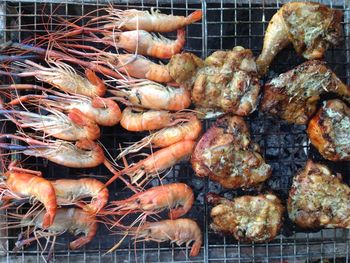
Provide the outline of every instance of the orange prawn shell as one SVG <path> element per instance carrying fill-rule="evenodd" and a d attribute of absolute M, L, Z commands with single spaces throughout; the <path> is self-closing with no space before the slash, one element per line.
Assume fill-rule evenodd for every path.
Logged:
<path fill-rule="evenodd" d="M 175 219 L 187 213 L 191 208 L 193 204 L 194 200 L 194 195 L 192 189 L 188 185 L 181 183 L 173 183 L 171 184 L 162 185 L 150 188 L 144 192 L 138 193 L 129 198 L 125 200 L 120 201 L 116 201 L 115 204 L 120 205 L 120 210 L 133 210 L 138 209 L 142 211 L 154 211 L 161 210 L 166 207 L 169 207 L 170 211 L 169 215 L 170 218 Z M 176 207 L 181 204 L 183 208 Z"/>
<path fill-rule="evenodd" d="M 85 212 L 84 210 L 80 210 L 76 208 L 75 209 L 74 218 L 74 222 L 77 226 L 85 229 L 84 234 L 84 235 L 73 241 L 69 244 L 70 249 L 75 250 L 80 248 L 91 241 L 96 235 L 98 228 L 98 223 L 95 217 L 89 213 Z"/>
<path fill-rule="evenodd" d="M 195 142 L 193 141 L 182 141 L 157 151 L 140 163 L 144 169 L 150 172 L 154 172 L 166 169 L 174 165 L 179 161 L 190 156 L 194 148 Z"/>
<path fill-rule="evenodd" d="M 137 228 L 138 233 L 134 234 L 138 237 L 139 236 L 145 238 L 145 240 L 153 240 L 159 242 L 163 242 L 167 240 L 175 241 L 177 244 L 187 243 L 191 241 L 194 241 L 190 252 L 190 256 L 198 256 L 202 243 L 202 234 L 200 229 L 198 225 L 194 220 L 186 218 L 179 218 L 181 219 L 169 220 L 164 220 L 156 222 L 147 222 L 142 226 Z"/>
<path fill-rule="evenodd" d="M 111 9 L 110 14 L 113 15 L 118 14 L 119 19 L 110 23 L 104 26 L 106 29 L 110 29 L 117 28 L 123 30 L 144 30 L 150 32 L 171 32 L 184 27 L 197 21 L 202 18 L 202 10 L 196 10 L 186 17 L 184 16 L 178 16 L 163 14 L 156 11 L 151 11 L 151 12 L 132 9 L 122 11 Z"/>
<path fill-rule="evenodd" d="M 122 32 L 114 32 L 109 34 L 104 38 L 110 43 L 114 43 L 120 48 L 122 48 L 132 53 L 138 52 L 138 54 L 150 56 L 157 58 L 164 59 L 169 59 L 175 54 L 179 53 L 185 44 L 185 29 L 177 29 L 177 39 L 174 41 L 165 41 L 159 38 L 155 37 L 151 34 L 146 31 L 142 30 L 137 30 Z"/>
<path fill-rule="evenodd" d="M 171 77 L 167 67 L 161 64 L 157 64 L 151 61 L 144 57 L 136 55 L 130 54 L 119 54 L 117 58 L 117 66 L 119 71 L 126 74 L 136 78 L 152 80 L 153 81 L 165 83 L 173 81 Z"/>
<path fill-rule="evenodd" d="M 160 134 L 153 137 L 152 140 L 152 145 L 156 147 L 161 147 L 161 148 L 169 146 L 173 144 L 181 141 L 185 141 L 189 140 L 192 141 L 196 140 L 202 131 L 202 126 L 201 121 L 200 121 L 195 117 L 188 120 L 190 121 L 182 123 L 181 123 L 175 126 L 167 128 L 165 128 L 164 132 L 160 132 Z"/>
<path fill-rule="evenodd" d="M 85 133 L 85 137 L 79 139 L 83 139 L 86 138 L 90 140 L 95 140 L 99 138 L 100 136 L 100 129 L 96 122 L 83 113 L 78 109 L 74 108 L 69 112 L 68 116 L 72 121 L 74 123 L 79 126 L 83 129 Z"/>
<path fill-rule="evenodd" d="M 113 126 L 119 123 L 122 117 L 122 113 L 118 104 L 112 100 L 107 98 L 106 98 L 97 97 L 93 99 L 92 104 L 93 110 L 96 112 L 90 112 L 88 111 L 84 112 L 86 115 L 93 119 L 99 124 L 103 126 Z"/>
<path fill-rule="evenodd" d="M 180 88 L 166 87 L 162 87 L 160 91 L 156 92 L 158 89 L 139 89 L 135 92 L 137 93 L 136 100 L 132 105 L 143 107 L 148 109 L 177 111 L 182 110 L 188 108 L 191 104 L 191 95 L 189 91 L 181 87 Z M 139 102 L 141 101 L 140 105 L 134 104 Z M 161 90 L 167 91 L 168 92 L 161 92 Z M 154 90 L 154 92 L 150 91 Z M 167 94 L 164 96 L 163 94 Z"/>
<path fill-rule="evenodd" d="M 191 104 L 191 96 L 189 91 L 182 87 L 176 88 L 169 86 L 163 86 L 156 83 L 148 82 L 144 85 L 139 87 L 134 87 L 131 91 L 127 92 L 128 101 L 134 106 L 150 109 L 157 110 L 162 110 L 177 111 L 182 110 L 188 108 Z"/>
<path fill-rule="evenodd" d="M 9 190 L 24 197 L 34 197 L 40 201 L 45 206 L 46 212 L 43 222 L 43 227 L 46 228 L 50 226 L 54 221 L 56 213 L 57 207 L 57 203 L 56 196 L 54 188 L 51 183 L 47 180 L 41 177 L 31 174 L 8 171 L 5 175 L 7 177 L 6 181 L 6 185 Z"/>
<path fill-rule="evenodd" d="M 122 117 L 120 123 L 122 127 L 129 131 L 138 131 L 153 130 L 160 129 L 164 127 L 168 126 L 174 121 L 175 115 L 167 111 L 157 111 L 153 110 L 145 111 L 134 111 L 133 108 L 128 107 L 123 110 Z"/>
<path fill-rule="evenodd" d="M 58 200 L 58 204 L 59 202 L 67 200 L 74 202 L 78 201 L 90 195 L 92 198 L 91 202 L 83 207 L 84 211 L 92 213 L 96 213 L 100 211 L 107 203 L 109 198 L 109 194 L 108 190 L 103 183 L 93 178 L 83 178 L 79 179 L 62 179 L 51 181 L 55 189 Z M 70 199 L 74 198 L 75 196 L 75 200 L 68 200 Z"/>

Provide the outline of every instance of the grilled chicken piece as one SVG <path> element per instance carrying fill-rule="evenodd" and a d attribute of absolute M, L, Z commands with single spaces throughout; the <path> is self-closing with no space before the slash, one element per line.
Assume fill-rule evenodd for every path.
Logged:
<path fill-rule="evenodd" d="M 226 116 L 217 120 L 215 124 L 205 133 L 197 144 L 191 158 L 192 167 L 197 175 L 201 177 L 208 176 L 213 180 L 219 182 L 223 187 L 235 189 L 242 187 L 247 188 L 256 186 L 265 181 L 271 174 L 271 167 L 268 165 L 260 154 L 259 146 L 251 141 L 248 128 L 242 117 L 235 116 Z"/>
<path fill-rule="evenodd" d="M 338 45 L 342 40 L 342 30 L 341 23 L 343 15 L 341 11 L 329 8 L 321 4 L 306 2 L 292 2 L 284 5 L 272 18 L 265 33 L 263 48 L 261 55 L 257 58 L 258 71 L 261 76 L 265 75 L 269 66 L 276 55 L 290 43 L 292 43 L 297 53 L 307 59 L 321 59 L 330 45 Z"/>
<path fill-rule="evenodd" d="M 277 236 L 282 224 L 282 217 L 284 210 L 280 200 L 274 194 L 269 194 L 254 196 L 244 196 L 236 198 L 231 201 L 214 194 L 209 193 L 207 196 L 207 201 L 215 205 L 212 209 L 210 214 L 213 221 L 210 226 L 214 231 L 229 235 L 233 235 L 235 239 L 244 242 L 263 242 L 272 240 Z"/>
<path fill-rule="evenodd" d="M 195 80 L 197 72 L 200 68 L 204 66 L 204 61 L 200 58 L 193 54 L 188 52 L 182 52 L 184 53 L 174 55 L 170 60 L 167 66 L 169 73 L 173 80 L 184 87 L 191 90 Z"/>
<path fill-rule="evenodd" d="M 196 106 L 196 110 L 202 112 L 205 116 L 206 113 L 214 111 L 224 113 L 233 113 L 241 116 L 245 116 L 256 110 L 260 88 L 256 65 L 252 52 L 248 49 L 238 46 L 229 51 L 216 51 L 203 62 L 197 57 L 188 55 L 188 53 L 180 54 L 172 58 L 168 66 L 170 74 L 178 83 L 191 89 L 192 100 Z"/>
<path fill-rule="evenodd" d="M 316 147 L 323 157 L 332 161 L 350 161 L 350 108 L 346 104 L 339 100 L 328 100 L 318 112 L 317 115 L 312 118 L 308 126 L 307 132 L 312 144 Z"/>
<path fill-rule="evenodd" d="M 288 208 L 289 218 L 302 228 L 317 228 L 321 227 L 330 228 L 337 227 L 346 228 L 350 228 L 350 188 L 344 183 L 343 183 L 340 175 L 332 175 L 331 171 L 324 165 L 314 163 L 309 159 L 304 169 L 297 174 L 293 181 L 293 184 L 289 193 L 288 204 Z"/>
<path fill-rule="evenodd" d="M 316 106 L 321 94 L 329 92 L 335 93 L 348 99 L 350 95 L 350 88 L 343 83 L 330 69 L 326 67 L 325 63 L 317 60 L 311 60 L 313 61 L 308 61 L 285 73 L 281 74 L 264 85 L 264 96 L 261 103 L 261 110 L 280 117 L 288 122 L 298 124 L 306 124 L 311 115 L 313 115 L 316 111 Z"/>
<path fill-rule="evenodd" d="M 258 79 L 256 64 L 251 50 L 240 47 L 236 47 L 231 51 L 219 51 L 215 52 L 205 60 L 205 67 L 200 68 L 197 73 L 195 82 L 192 91 L 192 99 L 197 108 L 201 109 L 204 113 L 213 109 L 219 111 L 226 113 L 233 113 L 242 116 L 248 115 L 256 109 L 258 97 L 260 89 L 259 78 Z"/>

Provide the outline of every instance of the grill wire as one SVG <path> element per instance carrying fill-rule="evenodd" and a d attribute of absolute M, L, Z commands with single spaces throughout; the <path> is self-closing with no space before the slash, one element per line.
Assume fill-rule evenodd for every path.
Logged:
<path fill-rule="evenodd" d="M 205 201 L 206 192 L 213 191 L 229 198 L 255 192 L 224 190 L 217 184 L 205 179 L 200 179 L 195 176 L 187 161 L 175 166 L 167 175 L 163 183 L 176 182 L 185 182 L 194 189 L 196 198 L 195 205 L 187 216 L 197 220 L 203 232 L 204 242 L 199 257 L 188 258 L 188 249 L 167 243 L 158 244 L 141 242 L 136 244 L 129 240 L 113 253 L 104 255 L 109 248 L 119 240 L 118 236 L 110 234 L 102 225 L 95 239 L 80 251 L 72 251 L 66 246 L 73 236 L 67 235 L 59 236 L 53 258 L 53 262 L 214 262 L 316 262 L 349 262 L 349 247 L 350 237 L 349 230 L 339 229 L 327 229 L 304 232 L 293 225 L 285 214 L 284 225 L 280 235 L 270 243 L 256 244 L 245 244 L 214 233 L 210 229 L 210 208 Z M 167 0 L 147 1 L 121 0 L 113 2 L 116 8 L 135 8 L 147 10 L 151 7 L 159 8 L 161 12 L 177 15 L 187 15 L 195 9 L 203 9 L 203 20 L 188 27 L 186 32 L 187 40 L 185 49 L 204 58 L 219 49 L 229 49 L 237 45 L 252 49 L 257 56 L 262 48 L 264 32 L 270 19 L 285 1 L 255 0 L 214 1 Z M 298 169 L 302 168 L 308 158 L 326 163 L 333 171 L 342 173 L 345 181 L 349 184 L 349 164 L 325 162 L 309 143 L 305 131 L 305 126 L 291 125 L 272 117 L 256 112 L 247 118 L 253 138 L 260 146 L 267 162 L 273 166 L 273 174 L 261 191 L 271 190 L 285 201 L 294 175 Z M 108 2 L 101 0 L 82 0 L 13 1 L 3 0 L 0 4 L 0 42 L 12 40 L 20 41 L 45 32 L 42 24 L 50 13 L 53 22 L 57 17 L 70 18 L 78 17 L 105 6 Z M 344 44 L 327 52 L 325 61 L 345 83 L 350 84 L 350 3 L 346 0 L 320 1 L 330 7 L 342 9 L 344 16 Z M 8 252 L 0 254 L 0 262 L 42 262 L 40 245 L 36 244 L 17 252 L 11 252 L 18 237 L 18 231 L 0 231 L 0 241 L 8 248 Z M 103 168 L 91 170 L 76 170 L 61 167 L 38 158 L 26 158 L 25 166 L 42 171 L 47 178 L 69 177 L 73 178 L 82 174 L 95 174 L 108 177 L 108 171 Z M 137 141 L 142 135 L 130 134 L 117 127 L 103 129 L 102 142 L 113 157 L 117 155 L 119 143 Z M 267 79 L 292 68 L 303 61 L 292 48 L 286 48 L 275 59 Z M 131 193 L 124 190 L 120 184 L 116 183 L 110 188 L 111 199 L 121 199 Z M 209 127 L 214 121 L 205 121 L 204 128 Z M 158 185 L 160 181 L 154 180 L 149 186 Z M 5 127 L 7 131 L 11 131 L 11 127 Z M 55 27 L 49 24 L 50 31 Z"/>

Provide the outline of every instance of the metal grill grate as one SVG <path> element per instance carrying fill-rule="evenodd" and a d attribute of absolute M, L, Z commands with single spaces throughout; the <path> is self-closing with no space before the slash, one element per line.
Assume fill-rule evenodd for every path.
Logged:
<path fill-rule="evenodd" d="M 286 219 L 281 235 L 271 242 L 263 244 L 243 244 L 228 237 L 223 237 L 212 232 L 208 227 L 210 209 L 205 202 L 205 194 L 209 191 L 214 191 L 228 197 L 243 195 L 242 191 L 223 190 L 218 184 L 195 177 L 188 163 L 183 163 L 175 166 L 169 173 L 164 182 L 182 181 L 190 184 L 196 192 L 196 202 L 188 217 L 197 218 L 204 235 L 204 245 L 199 256 L 190 259 L 186 248 L 168 244 L 142 243 L 135 245 L 131 242 L 125 242 L 123 246 L 114 253 L 102 256 L 118 240 L 116 236 L 108 235 L 108 231 L 101 226 L 100 230 L 95 240 L 79 251 L 69 251 L 66 245 L 72 237 L 64 235 L 57 242 L 65 245 L 57 246 L 53 259 L 57 262 L 190 262 L 313 262 L 319 259 L 329 259 L 333 262 L 349 262 L 349 251 L 350 235 L 348 230 L 330 229 L 305 233 L 295 227 Z M 258 55 L 262 47 L 263 36 L 269 20 L 285 1 L 256 0 L 242 1 L 210 1 L 174 0 L 170 1 L 132 0 L 113 1 L 118 7 L 146 9 L 156 7 L 165 13 L 185 15 L 196 9 L 202 9 L 204 15 L 202 21 L 188 27 L 186 49 L 204 57 L 219 49 L 229 49 L 238 44 L 253 50 L 254 54 Z M 294 174 L 302 167 L 308 157 L 318 160 L 322 160 L 319 154 L 309 144 L 305 131 L 305 126 L 290 125 L 274 118 L 256 112 L 248 118 L 254 139 L 261 147 L 267 162 L 273 166 L 273 177 L 267 182 L 265 189 L 272 190 L 285 201 Z M 66 18 L 78 17 L 107 4 L 104 0 L 59 0 L 15 1 L 3 0 L 0 4 L 0 41 L 21 40 L 45 32 L 42 23 L 51 13 L 53 20 L 59 16 Z M 345 40 L 343 46 L 327 51 L 326 61 L 342 80 L 350 85 L 350 5 L 348 0 L 320 1 L 334 8 L 342 9 L 344 13 L 344 25 Z M 77 170 L 65 168 L 36 158 L 28 158 L 25 165 L 44 172 L 46 177 L 73 177 L 81 173 L 109 175 L 103 167 L 93 170 Z M 119 143 L 126 141 L 136 141 L 143 136 L 124 132 L 119 127 L 104 128 L 102 142 L 113 156 L 116 156 Z M 286 71 L 302 62 L 292 49 L 285 49 L 276 57 L 270 71 L 270 77 Z M 15 253 L 11 251 L 0 257 L 0 262 L 42 262 L 39 245 L 33 245 L 25 250 Z M 341 172 L 349 184 L 349 164 L 325 162 L 335 171 Z M 111 198 L 120 199 L 127 194 L 117 182 L 111 187 Z M 18 232 L 11 232 L 0 238 L 8 241 L 9 249 L 13 248 Z M 205 127 L 211 126 L 212 121 L 207 121 Z M 156 181 L 151 185 L 158 185 Z"/>

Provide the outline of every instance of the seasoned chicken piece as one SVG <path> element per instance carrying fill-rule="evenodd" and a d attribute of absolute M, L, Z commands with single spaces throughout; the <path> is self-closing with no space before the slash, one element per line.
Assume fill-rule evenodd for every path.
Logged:
<path fill-rule="evenodd" d="M 244 196 L 235 198 L 231 201 L 227 199 L 219 197 L 218 195 L 209 193 L 207 196 L 207 201 L 215 205 L 212 209 L 210 214 L 213 221 L 210 226 L 215 232 L 220 232 L 227 235 L 233 235 L 235 239 L 244 242 L 263 242 L 272 240 L 277 236 L 282 224 L 282 217 L 284 210 L 280 200 L 274 194 L 267 194 L 255 196 Z"/>
<path fill-rule="evenodd" d="M 168 66 L 169 71 L 172 78 L 182 85 L 191 88 L 192 101 L 194 102 L 197 111 L 203 112 L 204 115 L 209 112 L 214 111 L 225 113 L 232 113 L 243 116 L 248 115 L 256 109 L 260 88 L 256 65 L 252 52 L 248 49 L 238 46 L 229 51 L 216 51 L 203 62 L 197 57 L 188 55 L 188 53 L 180 54 L 172 58 Z"/>
<path fill-rule="evenodd" d="M 290 43 L 292 43 L 297 53 L 307 59 L 321 59 L 330 45 L 338 45 L 342 40 L 342 28 L 341 23 L 343 15 L 341 11 L 329 8 L 321 4 L 306 2 L 292 2 L 284 5 L 272 18 L 265 33 L 263 48 L 261 55 L 257 58 L 258 71 L 261 76 L 265 75 L 269 66 L 276 55 Z"/>
<path fill-rule="evenodd" d="M 236 47 L 231 51 L 219 51 L 214 53 L 205 60 L 205 67 L 200 68 L 197 73 L 195 82 L 192 91 L 192 99 L 197 108 L 202 109 L 201 111 L 205 112 L 212 109 L 226 113 L 233 113 L 242 116 L 248 115 L 256 109 L 260 88 L 255 61 L 251 50 L 240 47 Z"/>
<path fill-rule="evenodd" d="M 197 72 L 200 68 L 204 66 L 204 61 L 200 58 L 193 54 L 188 52 L 182 52 L 184 53 L 174 55 L 170 60 L 167 66 L 170 76 L 179 84 L 190 90 L 191 90 L 195 80 Z"/>
<path fill-rule="evenodd" d="M 350 161 L 350 108 L 346 104 L 339 100 L 330 100 L 325 102 L 322 108 L 318 111 L 317 115 L 312 118 L 308 126 L 307 132 L 312 144 L 316 147 L 323 157 L 332 161 Z"/>
<path fill-rule="evenodd" d="M 197 144 L 191 158 L 192 167 L 197 175 L 201 177 L 208 176 L 213 180 L 219 182 L 223 187 L 235 189 L 242 187 L 247 188 L 256 186 L 265 181 L 271 174 L 271 167 L 265 161 L 259 152 L 260 152 L 259 146 L 251 141 L 248 128 L 242 117 L 234 116 L 226 116 L 217 120 L 215 124 L 205 133 Z"/>
<path fill-rule="evenodd" d="M 305 168 L 296 175 L 289 193 L 288 204 L 288 208 L 289 218 L 302 228 L 317 228 L 321 227 L 330 228 L 337 227 L 346 228 L 350 228 L 350 188 L 344 183 L 342 181 L 340 174 L 334 176 L 326 166 L 314 163 L 310 159 L 306 164 Z"/>
<path fill-rule="evenodd" d="M 345 97 L 349 100 L 350 92 L 350 88 L 343 83 L 329 68 L 327 68 L 324 62 L 315 60 L 311 61 L 308 61 L 285 73 L 281 74 L 264 85 L 264 95 L 260 107 L 262 111 L 278 116 L 291 123 L 300 124 L 306 124 L 311 115 L 313 115 L 316 111 L 316 106 L 321 94 L 331 92 Z"/>

